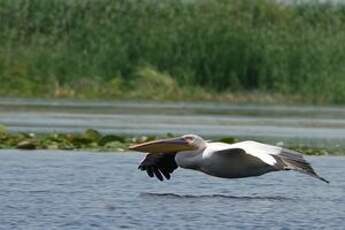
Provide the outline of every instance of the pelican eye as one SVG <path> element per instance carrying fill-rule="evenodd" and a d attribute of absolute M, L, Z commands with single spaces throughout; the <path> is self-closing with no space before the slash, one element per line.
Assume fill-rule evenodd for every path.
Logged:
<path fill-rule="evenodd" d="M 194 141 L 194 137 L 190 136 L 187 136 L 183 138 L 188 142 L 193 142 Z"/>

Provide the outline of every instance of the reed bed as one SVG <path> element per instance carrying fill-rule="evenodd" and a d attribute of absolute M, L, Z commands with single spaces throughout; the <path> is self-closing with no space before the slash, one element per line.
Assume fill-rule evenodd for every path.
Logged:
<path fill-rule="evenodd" d="M 278 97 L 280 101 L 289 102 L 328 104 L 345 104 L 345 6 L 341 5 L 319 3 L 285 4 L 270 0 L 253 1 L 247 0 L 103 0 L 0 0 L 0 95 L 7 96 L 113 98 L 180 99 L 234 99 L 234 95 L 271 95 L 273 101 Z"/>

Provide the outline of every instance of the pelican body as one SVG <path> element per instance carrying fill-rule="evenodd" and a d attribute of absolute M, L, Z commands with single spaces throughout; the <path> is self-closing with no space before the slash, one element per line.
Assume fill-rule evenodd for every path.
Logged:
<path fill-rule="evenodd" d="M 308 162 L 304 159 L 302 154 L 291 150 L 276 146 L 264 144 L 253 141 L 244 141 L 233 144 L 229 144 L 218 142 L 207 142 L 202 138 L 193 134 L 189 134 L 181 137 L 158 140 L 130 146 L 131 151 L 132 150 L 148 153 L 144 159 L 139 165 L 139 169 L 146 171 L 150 177 L 156 176 L 159 180 L 170 179 L 172 172 L 179 167 L 186 169 L 196 170 L 212 176 L 224 178 L 241 178 L 255 176 L 259 176 L 269 172 L 285 170 L 294 170 L 314 177 L 328 183 L 328 181 L 317 174 Z"/>

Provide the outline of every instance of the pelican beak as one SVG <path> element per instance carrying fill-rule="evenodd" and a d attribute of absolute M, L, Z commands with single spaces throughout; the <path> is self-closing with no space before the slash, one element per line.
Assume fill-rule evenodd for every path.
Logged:
<path fill-rule="evenodd" d="M 174 153 L 182 151 L 188 151 L 197 149 L 193 145 L 183 138 L 181 137 L 177 137 L 179 138 L 173 138 L 157 140 L 143 143 L 135 145 L 130 146 L 129 149 L 132 150 L 141 152 L 156 153 Z"/>

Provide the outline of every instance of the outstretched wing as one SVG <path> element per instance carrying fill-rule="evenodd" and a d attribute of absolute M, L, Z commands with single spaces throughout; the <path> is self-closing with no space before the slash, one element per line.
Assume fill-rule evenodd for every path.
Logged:
<path fill-rule="evenodd" d="M 297 152 L 292 150 L 286 149 L 276 146 L 261 143 L 253 141 L 244 141 L 231 145 L 232 148 L 237 148 L 242 149 L 245 153 L 255 157 L 278 170 L 293 170 L 312 176 L 321 180 L 327 183 L 330 182 L 319 176 L 314 170 L 308 162 L 304 159 L 303 154 Z"/>
<path fill-rule="evenodd" d="M 171 176 L 170 175 L 174 170 L 178 168 L 178 167 L 175 161 L 175 157 L 176 153 L 156 153 L 152 154 L 147 154 L 144 159 L 140 164 L 138 168 L 139 169 L 147 172 L 148 176 L 152 177 L 156 176 L 160 181 L 164 181 L 164 177 L 169 180 Z"/>
<path fill-rule="evenodd" d="M 315 177 L 327 183 L 330 183 L 327 180 L 319 176 L 314 170 L 311 166 L 309 162 L 306 161 L 301 153 L 296 152 L 292 150 L 282 148 L 280 152 L 277 154 L 272 155 L 275 159 L 278 162 L 274 165 L 277 169 L 282 170 L 295 170 L 302 173 Z"/>

